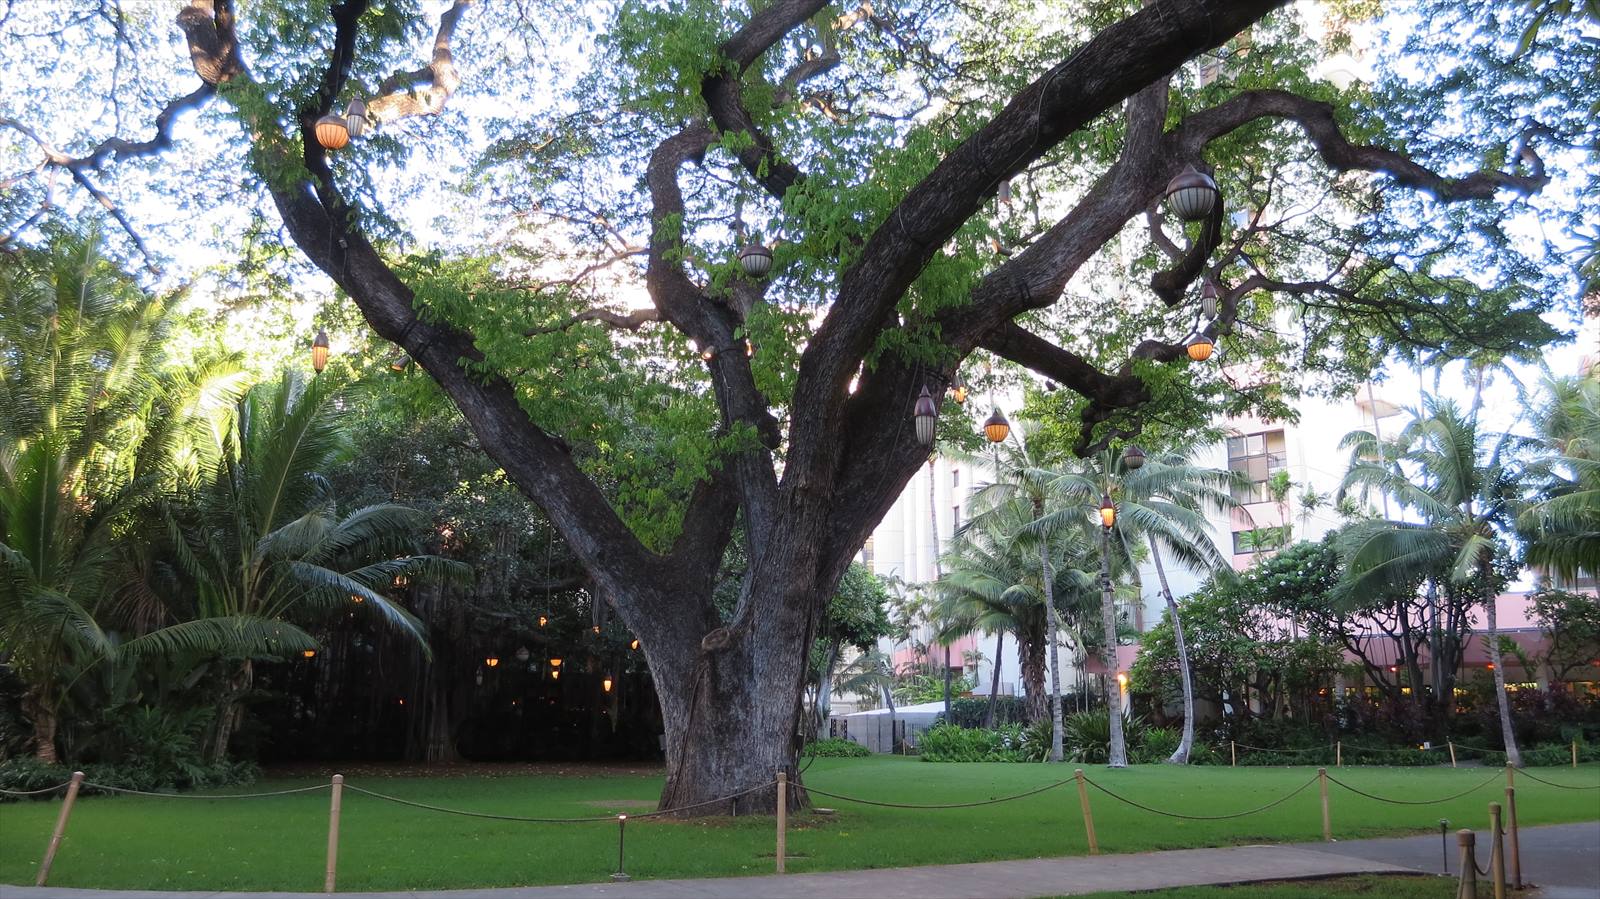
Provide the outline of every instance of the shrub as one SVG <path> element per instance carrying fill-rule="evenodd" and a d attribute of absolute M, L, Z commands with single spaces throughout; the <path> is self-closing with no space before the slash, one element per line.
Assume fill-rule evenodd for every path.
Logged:
<path fill-rule="evenodd" d="M 1025 761 L 1042 762 L 1049 758 L 1053 737 L 1053 725 L 1051 719 L 1043 718 L 1028 725 L 1021 732 L 1020 747 Z"/>
<path fill-rule="evenodd" d="M 871 752 L 864 746 L 849 739 L 829 738 L 815 741 L 805 746 L 802 752 L 804 756 L 835 758 L 850 758 L 871 756 Z"/>
<path fill-rule="evenodd" d="M 989 699 L 985 697 L 962 697 L 952 699 L 950 714 L 946 720 L 942 712 L 939 718 L 960 727 L 973 728 L 982 727 L 989 707 Z M 996 697 L 995 722 L 996 727 L 1023 723 L 1027 717 L 1024 701 L 1021 697 L 1011 696 Z"/>
<path fill-rule="evenodd" d="M 1023 761 L 1019 729 L 1012 727 L 990 730 L 978 728 L 964 728 L 942 722 L 922 734 L 919 743 L 920 756 L 924 761 L 941 762 Z"/>
<path fill-rule="evenodd" d="M 1144 731 L 1140 740 L 1130 751 L 1131 761 L 1142 764 L 1162 763 L 1168 760 L 1177 749 L 1181 741 L 1181 732 L 1175 728 L 1161 727 L 1150 727 Z"/>
<path fill-rule="evenodd" d="M 1070 715 L 1064 722 L 1064 750 L 1068 757 L 1087 763 L 1105 763 L 1108 758 L 1110 742 L 1110 722 L 1108 710 L 1104 707 Z M 1126 745 L 1135 746 L 1140 742 L 1145 726 L 1142 717 L 1123 715 L 1123 730 Z"/>
<path fill-rule="evenodd" d="M 225 786 L 253 782 L 259 775 L 259 768 L 252 762 L 224 762 L 191 768 L 182 779 L 161 776 L 172 772 L 160 772 L 150 766 L 137 761 L 123 765 L 91 764 L 76 766 L 44 763 L 33 757 L 17 757 L 0 764 L 0 789 L 19 791 L 33 791 L 59 785 L 69 781 L 74 770 L 84 770 L 86 783 L 128 790 L 151 792 L 167 792 Z M 85 785 L 79 795 L 90 795 L 108 792 Z M 58 794 L 46 793 L 33 798 L 50 799 Z M 0 795 L 0 802 L 19 798 Z"/>

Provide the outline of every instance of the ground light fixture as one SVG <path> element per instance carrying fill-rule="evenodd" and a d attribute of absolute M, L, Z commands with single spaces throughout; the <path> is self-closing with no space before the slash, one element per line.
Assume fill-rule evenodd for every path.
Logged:
<path fill-rule="evenodd" d="M 1170 181 L 1166 189 L 1166 201 L 1169 209 L 1183 221 L 1202 221 L 1212 214 L 1220 197 L 1220 191 L 1212 178 L 1190 165 Z"/>
<path fill-rule="evenodd" d="M 918 443 L 924 446 L 931 446 L 934 441 L 937 417 L 937 408 L 927 386 L 924 385 L 914 405 L 914 415 L 915 433 Z"/>
<path fill-rule="evenodd" d="M 998 444 L 1004 441 L 1009 434 L 1010 426 L 1008 421 L 996 407 L 991 415 L 985 422 L 983 426 L 983 432 L 988 441 L 993 444 Z"/>
<path fill-rule="evenodd" d="M 1146 458 L 1146 452 L 1136 445 L 1129 445 L 1124 451 L 1122 458 L 1125 467 L 1131 470 L 1138 470 L 1144 465 Z"/>
<path fill-rule="evenodd" d="M 738 253 L 738 261 L 745 274 L 756 278 L 764 276 L 771 270 L 773 262 L 772 251 L 767 247 L 758 243 L 752 243 L 741 248 Z"/>
<path fill-rule="evenodd" d="M 1099 509 L 1099 513 L 1102 525 L 1108 530 L 1115 526 L 1117 515 L 1115 505 L 1108 494 L 1103 494 Z"/>
<path fill-rule="evenodd" d="M 319 117 L 313 129 L 318 142 L 324 149 L 333 150 L 341 149 L 347 145 L 351 136 L 351 132 L 347 117 L 331 113 Z"/>
<path fill-rule="evenodd" d="M 1188 357 L 1192 360 L 1198 362 L 1204 362 L 1212 356 L 1214 349 L 1214 341 L 1202 330 L 1196 330 L 1185 342 L 1185 346 Z"/>
<path fill-rule="evenodd" d="M 314 372 L 318 374 L 323 373 L 329 358 L 329 339 L 324 328 L 319 330 L 311 345 L 311 359 Z"/>

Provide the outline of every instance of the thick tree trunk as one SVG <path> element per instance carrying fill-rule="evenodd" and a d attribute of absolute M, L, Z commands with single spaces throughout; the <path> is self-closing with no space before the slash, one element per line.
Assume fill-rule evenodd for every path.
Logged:
<path fill-rule="evenodd" d="M 1193 684 L 1185 638 L 1178 609 L 1172 595 L 1158 546 L 1153 535 L 1149 535 L 1149 541 L 1161 591 L 1172 623 L 1181 681 L 1184 720 L 1180 745 L 1167 761 L 1174 764 L 1187 764 L 1192 751 L 1195 729 L 1195 710 Z"/>
<path fill-rule="evenodd" d="M 1049 556 L 1048 540 L 1040 539 L 1041 573 L 1048 625 L 1048 642 L 1050 662 L 1051 693 L 1050 710 L 1052 725 L 1052 736 L 1050 761 L 1060 763 L 1063 759 L 1063 721 L 1060 687 L 1059 647 L 1059 622 L 1053 594 L 1053 574 Z"/>
<path fill-rule="evenodd" d="M 1036 642 L 1019 638 L 1018 643 L 1019 660 L 1023 683 L 1027 721 L 1031 723 L 1042 720 L 1048 715 L 1048 699 L 1045 687 L 1045 653 L 1042 639 Z"/>
<path fill-rule="evenodd" d="M 987 705 L 983 727 L 992 729 L 995 725 L 998 692 L 1005 631 L 1001 630 L 997 633 L 995 654 L 992 664 L 990 697 Z"/>
<path fill-rule="evenodd" d="M 1107 673 L 1104 678 L 1110 736 L 1108 766 L 1116 768 L 1127 766 L 1125 739 L 1123 731 L 1120 686 L 1115 676 L 1117 663 L 1116 654 L 1117 645 L 1116 614 L 1111 581 L 1109 540 L 1110 528 L 1102 528 L 1101 548 L 1102 628 L 1103 632 L 1102 661 Z"/>
<path fill-rule="evenodd" d="M 60 758 L 56 743 L 59 726 L 59 720 L 55 710 L 44 698 L 49 689 L 47 685 L 28 690 L 23 697 L 23 710 L 32 723 L 34 748 L 34 757 L 40 761 L 49 764 L 59 764 Z"/>
<path fill-rule="evenodd" d="M 1495 597 L 1491 596 L 1485 601 L 1486 615 L 1486 637 L 1492 669 L 1501 728 L 1508 766 L 1522 768 L 1522 761 L 1517 744 L 1510 711 L 1501 656 L 1499 648 Z"/>
<path fill-rule="evenodd" d="M 226 693 L 219 703 L 217 720 L 215 726 L 210 760 L 214 763 L 225 761 L 228 756 L 229 745 L 243 714 L 242 701 L 253 685 L 253 662 L 247 658 L 239 666 L 228 684 Z"/>

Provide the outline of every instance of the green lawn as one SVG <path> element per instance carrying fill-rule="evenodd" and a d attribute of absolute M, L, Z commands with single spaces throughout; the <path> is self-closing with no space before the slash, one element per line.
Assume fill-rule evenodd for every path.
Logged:
<path fill-rule="evenodd" d="M 1291 882 L 1280 882 L 1234 886 L 1194 887 L 1144 892 L 1133 894 L 1158 899 L 1346 899 L 1350 897 L 1380 897 L 1384 899 L 1455 899 L 1457 886 L 1456 878 L 1407 876 L 1363 876 L 1344 878 Z M 1097 893 L 1077 896 L 1073 899 L 1109 899 L 1131 895 L 1127 893 Z M 1482 895 L 1487 895 L 1488 885 L 1484 883 Z"/>
<path fill-rule="evenodd" d="M 321 793 L 233 801 L 87 797 L 80 801 L 52 875 L 51 885 L 108 888 L 320 890 L 327 826 L 327 793 Z M 346 791 L 338 886 L 351 890 L 500 886 L 604 880 L 615 867 L 615 824 L 528 824 L 459 817 L 399 806 Z M 807 814 L 791 819 L 790 872 L 1083 854 L 1087 848 L 1075 788 L 1070 784 L 1026 799 L 959 810 L 888 809 L 818 798 L 818 804 L 837 808 L 834 815 Z M 571 817 L 641 811 L 660 791 L 661 776 L 643 775 L 384 778 L 350 776 L 350 783 L 422 802 L 500 814 Z M 818 789 L 883 801 L 922 804 L 979 800 L 1022 792 L 1071 775 L 1071 766 L 1011 764 L 927 764 L 910 758 L 819 759 L 805 776 Z M 717 821 L 630 821 L 627 831 L 627 869 L 635 878 L 762 874 L 772 872 L 773 822 L 770 815 Z M 1099 839 L 1104 852 L 1320 839 L 1318 792 L 1314 786 L 1262 815 L 1220 822 L 1183 821 L 1151 815 L 1090 791 Z M 1315 769 L 1138 767 L 1123 770 L 1085 769 L 1091 778 L 1145 805 L 1193 814 L 1224 814 L 1263 805 L 1315 777 Z M 1487 825 L 1486 803 L 1503 797 L 1503 779 L 1443 806 L 1384 805 L 1331 787 L 1334 835 L 1344 838 L 1436 830 L 1442 816 L 1452 827 Z M 0 804 L 0 883 L 31 883 L 60 803 L 54 801 Z M 1450 795 L 1496 776 L 1493 770 L 1364 768 L 1334 773 L 1368 793 L 1426 800 Z M 1520 778 L 1518 809 L 1524 825 L 1600 818 L 1595 792 L 1558 789 Z M 1600 766 L 1539 770 L 1539 776 L 1569 784 L 1600 784 Z M 286 788 L 316 781 L 279 779 L 251 786 L 247 791 Z"/>

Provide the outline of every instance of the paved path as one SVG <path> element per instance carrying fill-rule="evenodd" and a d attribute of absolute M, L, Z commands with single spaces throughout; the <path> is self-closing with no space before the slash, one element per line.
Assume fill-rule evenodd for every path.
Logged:
<path fill-rule="evenodd" d="M 978 896 L 1011 899 L 1258 880 L 1286 879 L 1359 873 L 1407 871 L 1405 867 L 1300 847 L 1286 846 L 1255 846 L 1129 854 L 770 876 L 681 880 L 658 880 L 545 887 L 427 892 L 339 893 L 340 897 L 368 899 L 487 897 L 494 899 L 793 899 L 818 899 L 822 897 L 869 897 L 879 899 L 967 899 Z M 131 896 L 194 899 L 223 895 L 230 899 L 319 896 L 324 894 L 276 893 L 129 892 L 0 886 L 3 899 L 123 899 Z"/>
<path fill-rule="evenodd" d="M 1522 828 L 1520 838 L 1523 879 L 1542 888 L 1539 895 L 1548 899 L 1600 899 L 1600 821 Z M 1442 868 L 1441 840 L 1437 834 L 1424 836 L 1351 841 L 1328 844 L 1302 844 L 1302 848 L 1314 848 L 1321 851 L 1403 866 L 1438 874 Z M 1459 875 L 1459 849 L 1454 827 L 1447 834 L 1450 874 Z M 1486 830 L 1477 833 L 1476 849 L 1480 865 L 1487 867 L 1489 835 Z"/>

